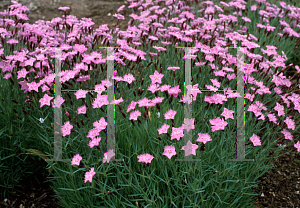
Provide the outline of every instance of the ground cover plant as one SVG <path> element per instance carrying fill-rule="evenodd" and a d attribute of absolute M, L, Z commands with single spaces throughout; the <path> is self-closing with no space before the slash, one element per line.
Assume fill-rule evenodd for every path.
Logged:
<path fill-rule="evenodd" d="M 255 180 L 270 168 L 272 160 L 265 160 L 271 148 L 279 143 L 294 146 L 293 151 L 300 151 L 298 138 L 292 138 L 299 128 L 295 122 L 299 115 L 299 97 L 296 93 L 299 88 L 284 75 L 287 68 L 284 63 L 289 56 L 299 34 L 295 31 L 298 26 L 299 9 L 280 2 L 280 8 L 261 1 L 251 7 L 240 1 L 215 5 L 211 2 L 196 2 L 192 8 L 181 2 L 166 1 L 164 7 L 154 6 L 149 2 L 131 3 L 134 13 L 127 32 L 115 30 L 109 31 L 104 25 L 94 31 L 91 20 L 84 18 L 79 21 L 73 15 L 56 18 L 49 22 L 40 21 L 37 28 L 24 23 L 27 15 L 18 13 L 27 9 L 12 0 L 11 12 L 3 12 L 1 64 L 4 80 L 3 85 L 11 84 L 11 92 L 2 91 L 3 100 L 14 100 L 15 105 L 10 112 L 1 112 L 4 120 L 13 110 L 22 121 L 18 125 L 21 130 L 25 119 L 30 121 L 33 128 L 5 133 L 19 145 L 25 135 L 28 140 L 35 134 L 37 146 L 29 152 L 53 159 L 53 133 L 54 107 L 60 106 L 63 112 L 63 126 L 61 130 L 63 139 L 62 158 L 71 158 L 73 162 L 65 161 L 48 162 L 54 189 L 62 205 L 66 207 L 87 206 L 137 207 L 164 207 L 242 207 L 249 204 L 253 195 L 251 188 L 256 184 Z M 243 162 L 227 161 L 236 157 L 236 99 L 239 95 L 229 89 L 237 89 L 237 49 L 228 46 L 245 47 L 245 120 L 246 158 L 255 162 Z M 107 97 L 105 93 L 110 84 L 107 78 L 106 52 L 98 46 L 112 46 L 121 47 L 115 50 L 114 64 L 115 110 L 115 158 L 122 158 L 122 162 L 114 162 L 106 145 Z M 60 76 L 63 89 L 78 90 L 74 92 L 62 92 L 62 97 L 54 100 L 55 52 L 54 47 L 61 47 L 62 72 Z M 185 52 L 175 47 L 198 47 L 192 55 L 192 86 L 185 86 Z M 192 154 L 202 161 L 175 161 L 184 158 L 187 146 L 182 139 L 187 126 L 193 129 Z M 192 87 L 192 121 L 184 118 L 184 104 L 188 99 L 188 87 Z M 221 15 L 224 7 L 232 7 L 235 12 L 230 15 Z M 297 112 L 293 118 L 285 116 L 292 111 Z M 138 10 L 149 10 L 137 15 Z M 271 159 L 279 157 L 276 151 Z M 122 18 L 122 14 L 116 14 L 116 18 Z M 2 127 L 2 134 L 8 130 Z M 281 24 L 281 28 L 272 26 Z M 47 156 L 38 153 L 43 151 Z M 228 91 L 216 92 L 223 89 Z M 122 6 L 118 12 L 122 13 Z"/>

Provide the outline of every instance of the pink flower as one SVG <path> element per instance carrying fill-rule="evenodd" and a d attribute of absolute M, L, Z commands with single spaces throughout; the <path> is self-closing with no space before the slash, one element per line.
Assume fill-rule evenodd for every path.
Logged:
<path fill-rule="evenodd" d="M 93 124 L 93 125 L 96 129 L 101 131 L 105 129 L 107 127 L 107 123 L 103 117 L 98 121 L 95 121 Z"/>
<path fill-rule="evenodd" d="M 147 89 L 147 90 L 152 92 L 153 93 L 159 90 L 159 85 L 157 84 L 151 84 Z"/>
<path fill-rule="evenodd" d="M 122 97 L 120 99 L 112 100 L 110 104 L 118 105 L 120 103 L 124 101 Z"/>
<path fill-rule="evenodd" d="M 231 88 L 226 88 L 227 99 L 228 98 L 243 97 L 237 92 L 234 93 L 233 90 L 229 89 Z"/>
<path fill-rule="evenodd" d="M 103 163 L 107 163 L 105 162 L 109 163 L 109 161 L 110 161 L 113 156 L 114 158 L 115 152 L 114 154 L 113 149 L 110 149 L 108 152 L 104 153 Z"/>
<path fill-rule="evenodd" d="M 90 171 L 85 173 L 85 179 L 84 183 L 86 183 L 88 180 L 91 184 L 92 183 L 92 179 L 93 177 L 96 173 L 94 171 L 94 167 L 92 167 Z"/>
<path fill-rule="evenodd" d="M 254 146 L 260 146 L 261 144 L 260 137 L 256 135 L 253 133 L 253 135 L 250 139 Z"/>
<path fill-rule="evenodd" d="M 38 89 L 40 86 L 40 84 L 35 83 L 37 82 L 33 82 L 31 83 L 27 83 L 28 89 L 29 92 L 33 90 L 37 92 L 39 92 Z"/>
<path fill-rule="evenodd" d="M 248 109 L 247 111 L 252 111 L 255 115 L 257 117 L 263 114 L 260 112 L 263 110 L 267 110 L 267 108 L 263 106 L 263 103 L 261 103 L 258 101 L 256 101 L 255 104 L 251 104 Z"/>
<path fill-rule="evenodd" d="M 167 119 L 174 119 L 175 116 L 177 112 L 172 110 L 171 108 L 169 111 L 167 111 L 164 115 L 166 120 Z"/>
<path fill-rule="evenodd" d="M 47 86 L 45 85 L 44 85 L 42 87 L 42 92 L 48 91 L 51 89 Z M 49 92 L 47 92 L 47 93 L 48 93 Z"/>
<path fill-rule="evenodd" d="M 146 97 L 145 97 L 137 102 L 140 108 L 141 107 L 150 107 L 155 105 L 155 104 L 151 102 L 151 100 Z"/>
<path fill-rule="evenodd" d="M 223 104 L 223 101 L 227 101 L 227 99 L 225 95 L 220 94 L 216 93 L 218 94 L 214 94 L 212 97 L 212 99 L 213 99 L 215 104 Z"/>
<path fill-rule="evenodd" d="M 226 78 L 227 77 L 230 81 L 231 80 L 236 78 L 235 74 L 227 74 Z"/>
<path fill-rule="evenodd" d="M 198 137 L 199 136 L 197 140 L 197 142 L 203 142 L 204 144 L 209 141 L 213 141 L 212 140 L 209 134 L 207 133 L 198 133 Z"/>
<path fill-rule="evenodd" d="M 225 117 L 225 121 L 226 120 L 229 118 L 234 119 L 233 115 L 234 111 L 230 110 L 228 110 L 228 109 L 224 107 L 224 110 L 222 114 L 220 115 Z"/>
<path fill-rule="evenodd" d="M 158 128 L 159 135 L 165 133 L 167 133 L 168 128 L 169 130 L 170 125 L 166 124 L 163 124 L 161 128 L 159 130 Z"/>
<path fill-rule="evenodd" d="M 101 141 L 101 137 L 95 137 L 94 139 L 93 137 L 91 141 L 90 139 L 88 146 L 90 146 L 90 148 L 93 148 L 94 146 L 98 146 L 100 141 Z"/>
<path fill-rule="evenodd" d="M 97 94 L 97 97 L 92 104 L 93 106 L 93 108 L 100 108 L 104 105 L 107 105 L 108 104 L 107 95 L 103 95 Z"/>
<path fill-rule="evenodd" d="M 135 107 L 137 103 L 138 102 L 132 101 L 131 102 L 128 107 L 126 112 L 128 113 L 129 111 L 135 109 Z"/>
<path fill-rule="evenodd" d="M 70 121 L 69 121 L 65 122 L 65 123 L 61 128 L 63 136 L 64 138 L 67 134 L 68 136 L 71 132 L 72 127 L 73 129 L 73 125 L 70 124 Z"/>
<path fill-rule="evenodd" d="M 194 84 L 196 85 L 191 86 L 193 85 L 188 85 L 186 86 L 187 92 L 187 94 L 192 94 L 193 98 L 193 101 L 196 101 L 197 94 L 201 94 L 202 93 L 198 88 L 198 84 Z"/>
<path fill-rule="evenodd" d="M 76 99 L 82 98 L 86 98 L 86 93 L 87 95 L 88 91 L 79 89 L 76 93 L 73 93 L 76 95 Z"/>
<path fill-rule="evenodd" d="M 214 86 L 218 88 L 220 87 L 220 83 L 216 80 L 218 79 L 210 79 Z"/>
<path fill-rule="evenodd" d="M 212 125 L 216 125 L 211 127 L 212 128 L 212 132 L 219 130 L 224 130 L 225 126 L 227 126 L 228 123 L 223 120 L 225 119 L 220 119 L 220 117 L 217 118 L 209 120 L 209 121 Z"/>
<path fill-rule="evenodd" d="M 125 17 L 123 15 L 119 14 L 113 14 L 115 15 L 112 15 L 118 19 L 126 20 L 125 19 Z"/>
<path fill-rule="evenodd" d="M 255 94 L 251 95 L 250 93 L 246 93 L 245 96 L 245 98 L 251 101 L 252 102 L 254 100 L 255 96 Z M 252 104 L 251 103 L 251 105 L 252 105 Z M 250 106 L 249 107 L 250 109 Z"/>
<path fill-rule="evenodd" d="M 193 118 L 194 119 L 189 119 L 185 118 L 184 120 L 184 124 L 182 125 L 185 130 L 186 128 L 187 133 L 188 132 L 192 129 L 195 129 L 194 122 L 195 119 Z"/>
<path fill-rule="evenodd" d="M 81 44 L 83 45 L 75 44 L 73 47 L 74 51 L 78 52 L 82 54 L 88 49 L 84 46 L 86 45 Z"/>
<path fill-rule="evenodd" d="M 15 39 L 11 38 L 13 39 L 8 39 L 6 42 L 6 43 L 11 44 L 15 44 L 19 43 L 19 41 Z"/>
<path fill-rule="evenodd" d="M 273 75 L 273 79 L 271 80 L 274 84 L 275 82 L 276 87 L 280 86 L 278 85 L 283 85 L 283 80 L 279 77 L 275 75 Z"/>
<path fill-rule="evenodd" d="M 192 155 L 190 154 L 196 155 L 196 151 L 194 150 L 198 149 L 198 145 L 190 143 L 192 142 L 190 141 L 188 141 L 186 146 L 183 146 L 181 150 L 184 150 L 185 152 L 185 156 Z"/>
<path fill-rule="evenodd" d="M 24 78 L 26 78 L 26 76 L 29 72 L 28 73 L 24 67 L 23 69 L 17 72 L 18 74 L 17 79 Z"/>
<path fill-rule="evenodd" d="M 297 110 L 300 114 L 300 102 L 295 102 L 294 105 L 295 105 L 294 110 Z M 300 86 L 299 87 L 300 89 Z"/>
<path fill-rule="evenodd" d="M 241 19 L 242 19 L 246 22 L 251 22 L 251 19 L 250 19 L 246 17 L 242 17 Z"/>
<path fill-rule="evenodd" d="M 278 116 L 282 116 L 283 115 L 284 117 L 285 113 L 284 110 L 284 106 L 279 104 L 276 102 L 276 107 L 274 109 L 278 112 Z"/>
<path fill-rule="evenodd" d="M 129 75 L 125 74 L 123 78 L 123 81 L 125 81 L 129 83 L 130 84 L 134 81 L 136 80 L 132 74 L 127 74 Z"/>
<path fill-rule="evenodd" d="M 164 152 L 162 154 L 166 156 L 170 159 L 171 159 L 171 157 L 177 154 L 175 150 L 175 146 L 173 145 L 171 146 L 165 146 L 164 148 Z"/>
<path fill-rule="evenodd" d="M 181 102 L 191 104 L 192 100 L 192 96 L 187 94 L 186 95 L 182 95 L 182 100 L 181 98 L 179 102 Z"/>
<path fill-rule="evenodd" d="M 153 48 L 158 50 L 159 52 L 162 51 L 166 51 L 166 48 L 161 47 L 153 46 Z M 157 38 L 153 36 L 149 36 L 148 38 L 154 40 L 159 40 Z"/>
<path fill-rule="evenodd" d="M 103 84 L 97 84 L 99 85 L 95 85 L 95 92 L 99 93 L 100 94 L 107 89 L 105 87 Z"/>
<path fill-rule="evenodd" d="M 12 77 L 12 74 L 10 73 L 6 73 L 3 77 L 4 79 L 8 79 Z"/>
<path fill-rule="evenodd" d="M 297 73 L 300 73 L 300 70 L 298 65 L 296 65 L 295 68 L 297 71 Z"/>
<path fill-rule="evenodd" d="M 25 90 L 24 93 L 28 92 L 28 90 L 27 81 L 20 81 L 22 82 L 18 82 L 21 86 L 21 90 Z"/>
<path fill-rule="evenodd" d="M 166 91 L 168 91 L 171 86 L 169 85 L 162 85 L 160 88 L 160 90 L 161 92 Z"/>
<path fill-rule="evenodd" d="M 55 98 L 53 103 L 53 107 L 55 107 L 60 108 L 62 103 L 65 101 L 62 97 L 59 96 Z"/>
<path fill-rule="evenodd" d="M 153 156 L 147 153 L 139 155 L 136 157 L 139 159 L 138 162 L 148 163 L 152 163 L 151 162 L 154 157 Z"/>
<path fill-rule="evenodd" d="M 222 70 L 217 70 L 219 71 L 214 71 L 214 75 L 217 76 L 222 76 L 223 77 L 227 74 Z"/>
<path fill-rule="evenodd" d="M 101 84 L 108 88 L 113 85 L 112 84 L 112 83 L 108 81 L 110 80 L 106 79 L 104 80 L 103 81 L 102 79 Z"/>
<path fill-rule="evenodd" d="M 280 132 L 283 134 L 284 134 L 286 140 L 287 139 L 292 141 L 293 136 L 288 130 L 284 129 Z"/>
<path fill-rule="evenodd" d="M 164 78 L 164 75 L 157 72 L 157 71 L 156 69 L 154 75 L 149 75 L 150 78 L 152 82 L 152 84 L 158 83 L 161 84 L 161 80 L 163 76 Z"/>
<path fill-rule="evenodd" d="M 219 89 L 211 85 L 205 85 L 205 86 L 208 90 L 216 92 L 216 91 Z"/>
<path fill-rule="evenodd" d="M 253 5 L 250 7 L 251 11 L 256 11 L 257 7 L 257 5 Z"/>
<path fill-rule="evenodd" d="M 80 162 L 82 159 L 82 157 L 78 154 L 76 154 L 73 158 L 71 164 L 71 165 L 75 165 L 79 166 Z"/>
<path fill-rule="evenodd" d="M 163 103 L 162 102 L 164 99 L 164 97 L 156 97 L 150 101 L 155 104 L 159 103 Z"/>
<path fill-rule="evenodd" d="M 141 112 L 137 110 L 135 111 L 130 113 L 129 121 L 130 120 L 137 120 L 138 117 L 141 116 Z"/>
<path fill-rule="evenodd" d="M 80 107 L 76 110 L 78 110 L 78 114 L 86 114 L 86 109 L 88 108 L 84 105 Z"/>
<path fill-rule="evenodd" d="M 167 70 L 173 70 L 174 71 L 180 69 L 180 67 L 168 67 Z"/>
<path fill-rule="evenodd" d="M 269 120 L 275 123 L 276 124 L 277 124 L 276 120 L 277 120 L 276 116 L 273 114 L 269 114 L 267 115 L 269 119 Z"/>
<path fill-rule="evenodd" d="M 184 136 L 183 131 L 184 129 L 181 127 L 177 128 L 173 127 L 172 128 L 171 140 L 176 139 L 177 139 L 178 142 L 182 136 L 183 137 Z"/>
<path fill-rule="evenodd" d="M 115 80 L 118 81 L 124 81 L 122 77 L 118 76 L 115 76 L 111 78 Z"/>
<path fill-rule="evenodd" d="M 259 120 L 265 120 L 265 117 L 262 113 L 258 119 Z"/>
<path fill-rule="evenodd" d="M 98 136 L 99 136 L 99 132 L 101 131 L 95 128 L 91 129 L 90 128 L 87 138 L 91 138 L 92 139 Z"/>
<path fill-rule="evenodd" d="M 180 94 L 181 90 L 179 89 L 179 85 L 177 86 L 176 86 L 172 88 L 171 87 L 168 91 L 169 94 L 174 96 L 175 97 L 179 96 L 178 95 L 179 92 Z"/>
<path fill-rule="evenodd" d="M 123 6 L 119 7 L 117 11 L 118 13 L 122 10 L 124 10 L 122 9 L 126 6 L 125 5 L 121 5 Z"/>
<path fill-rule="evenodd" d="M 295 145 L 294 143 L 294 147 L 297 148 L 297 151 L 300 152 L 300 141 L 298 141 Z"/>
<path fill-rule="evenodd" d="M 30 59 L 29 59 L 24 62 L 24 66 L 29 66 L 27 65 L 32 66 L 33 66 L 33 62 L 36 61 L 36 58 L 31 57 Z"/>
<path fill-rule="evenodd" d="M 287 118 L 283 121 L 287 124 L 288 128 L 289 129 L 295 130 L 295 123 L 292 119 L 288 118 Z"/>
<path fill-rule="evenodd" d="M 4 79 L 8 79 L 11 78 L 12 74 L 11 76 L 11 73 L 8 73 L 3 76 Z"/>
<path fill-rule="evenodd" d="M 211 6 L 208 6 L 205 10 L 205 14 L 213 14 L 215 10 L 215 8 Z"/>
<path fill-rule="evenodd" d="M 87 76 L 81 76 L 75 81 L 80 82 L 81 82 L 85 81 L 90 80 L 90 75 L 85 75 Z"/>
<path fill-rule="evenodd" d="M 43 98 L 42 98 L 38 101 L 42 104 L 40 105 L 41 109 L 44 105 L 46 105 L 50 106 L 50 101 L 54 98 L 47 95 L 49 94 L 44 94 Z"/>
<path fill-rule="evenodd" d="M 57 9 L 65 11 L 70 9 L 70 7 L 60 7 Z"/>

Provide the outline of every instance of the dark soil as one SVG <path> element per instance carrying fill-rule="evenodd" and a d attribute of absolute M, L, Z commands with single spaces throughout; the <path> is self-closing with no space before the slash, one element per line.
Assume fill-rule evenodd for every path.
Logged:
<path fill-rule="evenodd" d="M 55 195 L 54 191 L 50 187 L 50 183 L 46 181 L 42 174 L 38 174 L 24 179 L 21 184 L 23 188 L 21 193 L 17 193 L 15 192 L 14 191 L 15 195 L 8 195 L 4 201 L 3 198 L 0 202 L 0 207 L 3 208 L 41 208 L 45 207 L 50 208 L 63 208 L 57 204 L 57 199 L 53 197 Z"/>
<path fill-rule="evenodd" d="M 254 200 L 252 204 L 261 208 L 265 207 L 276 208 L 283 207 L 300 208 L 300 163 L 300 156 L 298 152 L 294 151 L 278 158 L 274 163 L 273 168 L 268 171 L 258 180 L 259 185 L 253 188 L 254 193 L 259 194 Z M 120 20 L 118 26 L 122 30 L 126 30 L 130 19 L 128 15 L 132 13 L 132 9 L 127 8 L 128 4 L 123 1 L 115 0 L 106 1 L 88 0 L 21 0 L 17 2 L 27 6 L 30 10 L 28 23 L 32 24 L 36 21 L 42 19 L 46 21 L 56 17 L 62 17 L 63 13 L 56 8 L 63 6 L 68 6 L 72 9 L 68 11 L 67 15 L 71 14 L 75 16 L 79 19 L 83 17 L 91 18 L 95 23 L 94 28 L 98 28 L 100 25 L 107 24 L 110 29 L 114 28 L 117 19 L 112 15 L 116 13 L 118 8 L 124 4 L 127 6 L 123 9 L 128 13 L 124 14 L 125 20 Z M 51 207 L 60 208 L 56 199 L 52 196 L 56 193 L 49 187 L 49 184 L 42 175 L 37 175 L 29 179 L 25 179 L 23 185 L 23 192 L 7 196 L 6 199 L 0 199 L 0 207 Z M 7 8 L 11 3 L 7 0 L 0 0 L 0 12 Z M 282 151 L 285 152 L 294 148 L 291 144 Z M 299 134 L 293 138 L 297 142 L 299 138 Z M 108 16 L 108 13 L 112 14 Z"/>
<path fill-rule="evenodd" d="M 62 7 L 68 6 L 71 10 L 67 10 L 67 15 L 72 15 L 76 16 L 79 21 L 82 17 L 91 18 L 95 25 L 93 25 L 94 29 L 95 29 L 104 24 L 108 24 L 107 25 L 110 29 L 114 28 L 118 18 L 112 16 L 117 13 L 117 9 L 123 5 L 125 5 L 125 7 L 121 13 L 125 18 L 125 20 L 119 20 L 117 28 L 118 26 L 122 30 L 126 30 L 128 26 L 128 23 L 131 18 L 128 16 L 134 11 L 130 8 L 128 8 L 128 3 L 124 0 L 18 0 L 17 2 L 21 3 L 22 5 L 27 6 L 29 10 L 27 15 L 30 20 L 25 22 L 32 24 L 39 20 L 50 21 L 54 18 L 58 17 L 62 17 L 65 13 L 57 8 Z M 12 5 L 11 0 L 0 0 L 0 11 L 8 10 L 8 6 Z M 124 10 L 126 14 L 123 13 Z"/>
<path fill-rule="evenodd" d="M 262 176 L 258 179 L 259 185 L 256 187 L 251 188 L 255 194 L 259 194 L 259 196 L 256 196 L 253 204 L 261 208 L 266 208 L 264 207 L 273 208 L 281 207 L 284 208 L 299 208 L 300 206 L 300 156 L 297 151 L 293 151 L 282 156 L 276 159 L 273 165 L 273 167 Z M 280 153 L 282 154 L 289 150 L 293 149 L 295 147 L 287 147 Z"/>

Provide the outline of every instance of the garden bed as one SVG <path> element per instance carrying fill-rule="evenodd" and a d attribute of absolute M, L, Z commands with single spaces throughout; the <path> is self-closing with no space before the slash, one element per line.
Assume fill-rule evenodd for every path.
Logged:
<path fill-rule="evenodd" d="M 273 169 L 266 172 L 263 176 L 259 178 L 259 186 L 253 188 L 253 192 L 260 195 L 256 197 L 256 201 L 252 203 L 259 207 L 299 207 L 300 202 L 299 197 L 300 199 L 300 166 L 298 162 L 300 159 L 299 153 L 295 151 L 278 158 L 275 160 Z M 1 207 L 61 207 L 57 204 L 57 200 L 51 196 L 55 194 L 49 186 L 49 182 L 46 182 L 44 175 L 36 175 L 36 179 L 33 178 L 24 180 L 22 193 L 16 193 L 16 196 L 10 195 L 0 202 Z M 61 16 L 61 12 L 59 13 L 57 9 L 60 6 L 66 6 L 70 3 L 73 10 L 69 11 L 74 13 L 78 18 L 85 17 L 90 17 L 95 18 L 95 28 L 105 23 L 105 24 L 109 23 L 107 27 L 112 28 L 115 23 L 115 19 L 112 15 L 116 12 L 117 8 L 121 6 L 120 2 L 111 2 L 112 5 L 107 7 L 113 8 L 110 10 L 105 9 L 100 15 L 96 14 L 97 8 L 101 7 L 101 3 L 105 5 L 109 3 L 88 1 L 85 6 L 80 6 L 87 9 L 82 13 L 78 12 L 76 5 L 83 5 L 78 2 L 73 1 L 63 3 L 58 1 L 55 5 L 53 0 L 50 5 L 57 7 L 53 11 L 53 16 L 43 12 L 45 9 L 40 9 L 36 14 L 45 16 L 44 18 L 40 16 L 32 14 L 34 18 L 29 21 L 33 22 L 40 19 L 51 19 L 55 16 Z M 125 21 L 120 20 L 118 27 L 122 30 L 126 29 L 129 18 L 127 13 Z M 36 8 L 44 8 L 43 4 L 41 4 Z M 104 11 L 111 13 L 110 17 Z M 290 150 L 295 147 L 286 147 Z M 34 4 L 38 2 L 32 1 Z M 131 12 L 129 8 L 129 15 Z"/>

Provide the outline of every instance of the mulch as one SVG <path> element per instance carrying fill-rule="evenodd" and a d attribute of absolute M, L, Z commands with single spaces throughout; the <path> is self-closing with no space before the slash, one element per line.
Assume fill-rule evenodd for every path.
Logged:
<path fill-rule="evenodd" d="M 58 205 L 57 203 L 57 199 L 53 197 L 56 193 L 50 187 L 51 183 L 46 180 L 42 174 L 37 174 L 39 175 L 32 176 L 24 179 L 21 183 L 22 189 L 20 193 L 19 192 L 15 192 L 14 191 L 15 195 L 11 194 L 8 195 L 5 199 L 0 201 L 0 208 L 41 208 L 45 207 L 50 208 L 62 208 L 64 207 Z"/>

